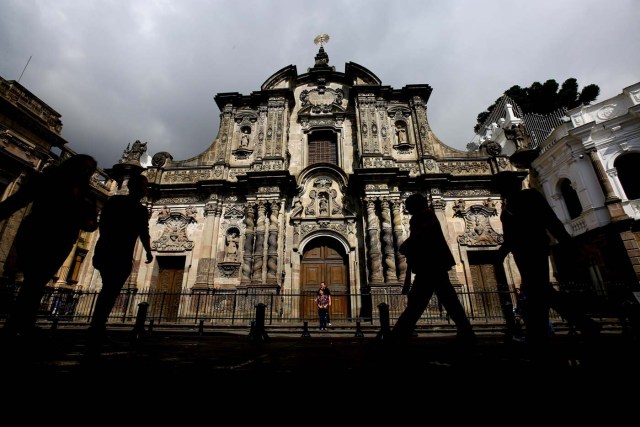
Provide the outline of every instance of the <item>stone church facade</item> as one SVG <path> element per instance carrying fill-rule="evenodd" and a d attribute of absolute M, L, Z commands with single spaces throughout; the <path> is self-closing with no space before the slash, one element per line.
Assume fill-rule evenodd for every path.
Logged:
<path fill-rule="evenodd" d="M 126 192 L 127 174 L 143 172 L 149 178 L 151 190 L 146 200 L 155 261 L 145 265 L 143 249 L 138 246 L 125 293 L 148 299 L 154 317 L 160 305 L 163 319 L 218 312 L 243 300 L 244 319 L 257 302 L 290 299 L 279 307 L 281 319 L 311 318 L 316 313 L 312 297 L 323 280 L 333 293 L 332 320 L 371 316 L 379 302 L 386 302 L 399 312 L 405 303 L 399 294 L 407 265 L 398 248 L 409 232 L 404 200 L 415 191 L 426 195 L 436 212 L 457 264 L 449 273 L 468 310 L 499 313 L 501 301 L 478 294 L 472 298 L 467 292 L 511 290 L 521 282 L 511 255 L 498 264 L 495 255 L 502 242 L 500 215 L 502 204 L 491 184 L 493 174 L 509 170 L 530 178 L 525 184 L 539 188 L 568 230 L 583 247 L 584 282 L 605 290 L 607 282 L 637 283 L 639 261 L 637 160 L 638 152 L 638 83 L 625 89 L 620 96 L 553 117 L 531 119 L 505 100 L 478 137 L 479 151 L 459 151 L 442 143 L 429 126 L 427 104 L 432 90 L 429 85 L 408 85 L 400 89 L 384 86 L 377 76 L 359 64 L 348 62 L 343 72 L 336 71 L 322 45 L 311 68 L 300 75 L 292 64 L 276 72 L 251 94 L 223 93 L 214 96 L 221 113 L 219 132 L 209 147 L 191 159 L 175 160 L 169 152 L 157 152 L 146 162 L 147 143 L 135 142 L 124 151 L 122 160 L 110 170 L 99 170 L 92 182 L 98 209 L 110 195 Z M 3 200 L 17 190 L 27 176 L 74 153 L 61 136 L 60 115 L 15 81 L 0 80 L 0 188 Z M 48 286 L 74 296 L 89 295 L 102 287 L 100 276 L 90 263 L 99 232 L 84 233 Z M 20 279 L 11 268 L 14 236 L 26 211 L 22 210 L 0 224 L 0 277 L 9 290 Z M 555 253 L 551 271 L 575 269 L 575 263 Z M 76 310 L 76 314 L 90 315 L 90 303 Z"/>
<path fill-rule="evenodd" d="M 517 269 L 508 262 L 496 271 L 492 257 L 502 241 L 499 217 L 500 197 L 490 187 L 492 173 L 514 169 L 506 155 L 471 153 L 450 148 L 439 140 L 429 125 L 427 104 L 432 90 L 429 85 L 408 85 L 400 89 L 382 85 L 379 78 L 363 66 L 349 62 L 342 73 L 330 65 L 327 53 L 321 45 L 312 67 L 300 75 L 292 64 L 274 73 L 252 94 L 222 93 L 214 97 L 221 112 L 219 133 L 209 148 L 191 159 L 175 160 L 169 152 L 154 153 L 146 172 L 152 187 L 147 202 L 151 212 L 150 229 L 156 259 L 153 264 L 145 265 L 140 247 L 129 285 L 143 291 L 196 293 L 221 292 L 232 294 L 313 294 L 324 280 L 334 295 L 333 318 L 352 318 L 368 312 L 387 296 L 399 294 L 407 263 L 397 249 L 408 234 L 408 217 L 403 204 L 407 196 L 417 191 L 427 196 L 434 206 L 458 265 L 449 274 L 460 291 L 492 290 L 517 280 Z M 99 274 L 89 274 L 83 289 L 99 289 Z M 294 317 L 297 310 L 315 312 L 314 306 L 292 307 Z"/>

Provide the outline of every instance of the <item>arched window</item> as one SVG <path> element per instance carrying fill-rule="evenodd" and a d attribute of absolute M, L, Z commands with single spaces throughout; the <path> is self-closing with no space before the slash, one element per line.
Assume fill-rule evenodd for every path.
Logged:
<path fill-rule="evenodd" d="M 330 131 L 318 131 L 310 133 L 308 137 L 308 163 L 309 165 L 317 163 L 329 163 L 338 165 L 337 146 L 337 138 L 335 133 Z"/>
<path fill-rule="evenodd" d="M 631 200 L 640 198 L 640 153 L 630 153 L 619 156 L 613 164 L 617 171 L 618 178 L 626 195 L 627 199 Z"/>
<path fill-rule="evenodd" d="M 581 214 L 583 209 L 578 196 L 576 192 L 571 185 L 571 181 L 565 178 L 560 181 L 560 191 L 564 200 L 566 206 L 570 217 L 572 219 L 578 218 Z"/>

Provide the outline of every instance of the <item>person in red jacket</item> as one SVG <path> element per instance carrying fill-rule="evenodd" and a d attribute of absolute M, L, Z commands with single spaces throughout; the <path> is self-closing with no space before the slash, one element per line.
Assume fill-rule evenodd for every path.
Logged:
<path fill-rule="evenodd" d="M 460 342 L 473 343 L 475 336 L 472 327 L 450 281 L 448 272 L 456 263 L 444 236 L 440 223 L 425 197 L 417 193 L 408 197 L 405 202 L 406 209 L 412 216 L 410 220 L 410 235 L 403 243 L 399 249 L 401 253 L 405 255 L 410 271 L 416 274 L 408 294 L 407 306 L 396 322 L 391 332 L 391 338 L 405 338 L 411 336 L 418 320 L 426 308 L 434 292 L 455 323 L 458 331 L 457 338 Z"/>

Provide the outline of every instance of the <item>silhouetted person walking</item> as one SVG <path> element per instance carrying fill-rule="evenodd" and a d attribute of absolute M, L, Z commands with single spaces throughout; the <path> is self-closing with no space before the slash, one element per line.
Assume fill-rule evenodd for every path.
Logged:
<path fill-rule="evenodd" d="M 9 333 L 17 335 L 27 334 L 34 329 L 39 306 L 46 285 L 68 256 L 79 235 L 80 230 L 93 231 L 97 228 L 97 214 L 94 200 L 90 200 L 90 180 L 97 168 L 97 163 L 93 157 L 82 154 L 77 154 L 65 160 L 57 166 L 49 166 L 41 174 L 33 176 L 14 194 L 0 204 L 0 220 L 7 218 L 14 212 L 32 202 L 31 210 L 21 223 L 15 239 L 17 269 L 23 272 L 24 279 L 5 326 Z"/>
<path fill-rule="evenodd" d="M 456 324 L 458 330 L 457 339 L 464 343 L 473 343 L 475 338 L 471 325 L 452 285 L 449 278 L 448 271 L 456 264 L 445 238 L 440 224 L 434 212 L 428 205 L 426 198 L 419 194 L 413 194 L 406 199 L 405 204 L 406 209 L 412 216 L 410 220 L 410 235 L 403 243 L 399 249 L 401 253 L 405 255 L 409 267 L 407 274 L 415 273 L 415 279 L 409 291 L 407 307 L 397 320 L 391 332 L 392 339 L 405 338 L 411 336 L 417 322 L 427 306 L 434 292 L 437 296 L 440 303 L 446 308 L 447 312 Z"/>
<path fill-rule="evenodd" d="M 136 240 L 139 238 L 146 252 L 146 263 L 153 262 L 148 224 L 149 212 L 139 201 L 147 194 L 148 184 L 147 178 L 142 175 L 134 175 L 129 178 L 127 186 L 129 191 L 128 195 L 117 195 L 110 197 L 102 210 L 99 225 L 100 236 L 96 245 L 93 260 L 93 265 L 100 273 L 103 284 L 97 299 L 90 327 L 91 337 L 96 340 L 100 340 L 104 333 L 108 317 L 120 292 L 131 272 L 133 261 L 132 261 Z"/>
<path fill-rule="evenodd" d="M 575 324 L 584 334 L 599 333 L 600 325 L 573 307 L 567 295 L 556 290 L 551 286 L 549 265 L 550 243 L 548 232 L 561 244 L 566 246 L 565 250 L 574 250 L 571 237 L 544 198 L 536 189 L 522 189 L 521 181 L 514 172 L 502 172 L 494 176 L 494 181 L 503 198 L 503 206 L 500 218 L 503 226 L 504 243 L 499 250 L 500 259 L 504 259 L 508 253 L 512 253 L 521 277 L 521 290 L 526 301 L 526 307 L 524 316 L 526 340 L 529 344 L 535 345 L 545 343 L 549 334 L 549 308 L 553 308 L 569 322 Z"/>

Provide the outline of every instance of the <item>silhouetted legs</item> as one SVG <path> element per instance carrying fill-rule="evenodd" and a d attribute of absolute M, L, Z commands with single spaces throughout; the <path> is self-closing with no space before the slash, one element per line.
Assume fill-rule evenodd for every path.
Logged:
<path fill-rule="evenodd" d="M 523 317 L 526 328 L 526 338 L 528 343 L 533 345 L 546 343 L 549 335 L 549 309 L 552 308 L 568 322 L 574 325 L 583 333 L 599 332 L 600 326 L 571 303 L 570 297 L 566 294 L 555 290 L 551 285 L 549 279 L 549 262 L 547 253 L 541 250 L 541 253 L 514 254 L 514 258 L 520 272 L 522 281 L 522 290 L 526 298 L 526 312 Z"/>
<path fill-rule="evenodd" d="M 8 318 L 5 327 L 10 334 L 23 334 L 28 333 L 34 329 L 42 297 L 47 284 L 56 272 L 62 262 L 58 260 L 55 256 L 51 256 L 50 260 L 42 260 L 40 264 L 34 264 L 34 262 L 27 262 L 24 271 L 24 280 L 20 287 L 19 291 Z"/>
<path fill-rule="evenodd" d="M 408 295 L 408 301 L 407 306 L 403 313 L 399 317 L 392 330 L 392 334 L 396 337 L 407 337 L 411 335 L 419 319 L 427 307 L 434 291 L 438 297 L 439 302 L 443 305 L 452 319 L 455 323 L 458 330 L 458 335 L 462 337 L 472 337 L 473 334 L 471 325 L 453 287 L 450 282 L 448 272 L 444 271 L 439 273 L 417 274 L 412 287 Z"/>
<path fill-rule="evenodd" d="M 130 273 L 130 269 L 124 270 L 120 270 L 113 268 L 104 268 L 99 271 L 102 277 L 103 285 L 96 302 L 91 322 L 90 330 L 97 335 L 103 334 L 111 311 L 119 295 L 124 284 Z"/>

